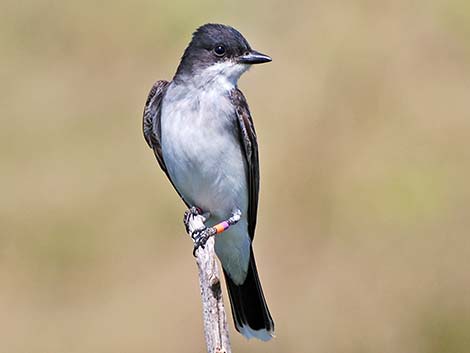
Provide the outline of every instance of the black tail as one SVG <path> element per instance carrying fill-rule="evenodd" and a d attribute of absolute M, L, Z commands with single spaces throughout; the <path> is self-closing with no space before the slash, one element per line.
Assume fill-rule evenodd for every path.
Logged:
<path fill-rule="evenodd" d="M 247 275 L 244 283 L 240 285 L 236 285 L 224 269 L 224 273 L 229 295 L 233 317 L 236 329 L 243 335 L 248 338 L 254 337 L 266 341 L 272 338 L 274 333 L 274 323 L 266 303 L 258 276 L 254 255 L 252 249 L 250 249 L 251 252 Z"/>

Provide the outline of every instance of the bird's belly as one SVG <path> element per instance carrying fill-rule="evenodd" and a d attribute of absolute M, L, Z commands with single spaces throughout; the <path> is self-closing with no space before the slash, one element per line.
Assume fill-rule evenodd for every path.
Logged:
<path fill-rule="evenodd" d="M 247 192 L 242 186 L 241 180 L 246 177 L 239 171 L 233 169 L 229 171 L 224 170 L 223 161 L 219 156 L 208 153 L 203 160 L 194 156 L 193 161 L 198 160 L 195 164 L 189 163 L 182 164 L 178 162 L 173 166 L 169 167 L 170 176 L 175 183 L 178 190 L 189 203 L 199 207 L 205 211 L 209 211 L 212 215 L 224 218 L 230 216 L 230 213 L 236 209 L 245 210 L 244 199 L 243 194 Z"/>
<path fill-rule="evenodd" d="M 213 217 L 212 222 L 229 217 L 234 210 L 239 209 L 246 215 L 248 201 L 245 164 L 240 146 L 233 131 L 225 130 L 212 121 L 200 124 L 196 121 L 189 121 L 183 117 L 172 116 L 167 123 L 162 122 L 162 147 L 163 157 L 170 176 L 178 191 L 189 204 L 199 207 L 206 212 L 210 212 Z"/>

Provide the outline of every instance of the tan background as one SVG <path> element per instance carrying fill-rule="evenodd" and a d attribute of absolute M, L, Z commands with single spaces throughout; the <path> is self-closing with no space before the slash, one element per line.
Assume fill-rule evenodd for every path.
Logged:
<path fill-rule="evenodd" d="M 181 221 L 184 207 L 159 169 L 141 134 L 141 114 L 148 90 L 156 79 L 170 79 L 194 28 L 209 21 L 231 24 L 245 34 L 253 47 L 271 55 L 274 62 L 251 69 L 240 81 L 254 115 L 260 145 L 262 188 L 255 250 L 266 295 L 276 322 L 277 338 L 269 343 L 249 342 L 232 331 L 233 352 L 339 352 L 343 353 L 412 352 L 467 352 L 470 344 L 470 185 L 470 6 L 468 1 L 259 1 L 204 1 L 185 3 L 174 1 L 20 1 L 3 0 L 0 5 L 0 353 L 202 352 L 204 347 L 196 270 Z"/>

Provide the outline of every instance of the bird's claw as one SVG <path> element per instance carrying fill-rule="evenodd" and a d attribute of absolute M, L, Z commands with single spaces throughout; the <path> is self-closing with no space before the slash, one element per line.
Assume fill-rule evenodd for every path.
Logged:
<path fill-rule="evenodd" d="M 187 233 L 189 233 L 189 224 L 190 222 L 194 217 L 202 214 L 202 210 L 199 208 L 195 206 L 192 206 L 191 208 L 185 211 L 184 215 L 183 220 L 185 227 Z"/>
<path fill-rule="evenodd" d="M 198 229 L 191 233 L 191 239 L 192 237 L 194 243 L 193 252 L 193 256 L 196 257 L 196 253 L 197 249 L 202 248 L 204 249 L 207 242 L 211 235 L 208 228 L 204 227 L 206 228 Z"/>
<path fill-rule="evenodd" d="M 191 231 L 190 224 L 194 218 L 199 216 L 203 218 L 202 221 L 205 222 L 206 218 L 206 214 L 203 215 L 203 211 L 199 207 L 193 206 L 185 211 L 184 215 L 183 220 L 187 233 L 189 233 L 194 243 L 193 255 L 196 256 L 196 252 L 200 247 L 204 248 L 207 241 L 211 235 L 210 228 L 204 227 Z"/>

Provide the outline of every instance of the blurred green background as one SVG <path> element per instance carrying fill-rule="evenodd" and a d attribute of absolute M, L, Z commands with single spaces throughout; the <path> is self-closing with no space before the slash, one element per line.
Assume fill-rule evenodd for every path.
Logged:
<path fill-rule="evenodd" d="M 274 62 L 251 69 L 239 82 L 251 106 L 259 138 L 262 177 L 258 226 L 255 246 L 261 278 L 276 324 L 277 338 L 269 343 L 246 340 L 234 332 L 231 318 L 233 352 L 339 352 L 343 353 L 404 352 L 456 353 L 468 351 L 470 344 L 470 43 L 470 2 L 461 0 L 441 1 L 248 1 L 83 1 L 79 2 L 2 0 L 0 7 L 0 352 L 17 353 L 146 352 L 203 352 L 204 348 L 197 270 L 191 255 L 192 246 L 181 223 L 184 208 L 141 137 L 141 114 L 148 91 L 155 80 L 171 78 L 194 28 L 209 21 L 229 24 L 240 30 L 255 48 L 272 56 Z"/>

